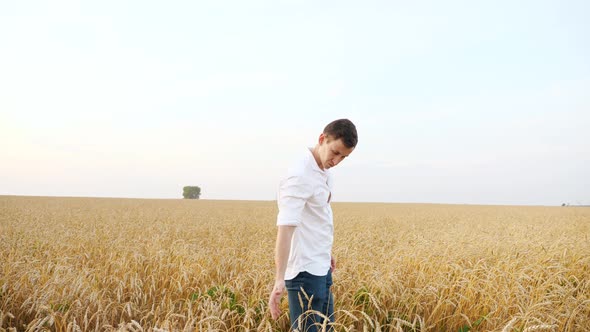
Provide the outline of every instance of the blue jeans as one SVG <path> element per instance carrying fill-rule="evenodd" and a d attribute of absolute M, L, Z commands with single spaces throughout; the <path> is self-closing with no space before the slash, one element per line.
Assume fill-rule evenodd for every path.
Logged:
<path fill-rule="evenodd" d="M 333 295 L 330 289 L 332 282 L 332 275 L 330 269 L 325 276 L 320 276 L 313 275 L 307 272 L 301 272 L 294 278 L 290 280 L 284 280 L 288 294 L 291 328 L 301 332 L 313 332 L 320 331 L 323 324 L 327 322 L 326 329 L 330 330 L 331 327 L 330 322 L 334 322 L 334 302 Z M 325 322 L 326 318 L 312 311 L 320 312 L 330 320 Z"/>

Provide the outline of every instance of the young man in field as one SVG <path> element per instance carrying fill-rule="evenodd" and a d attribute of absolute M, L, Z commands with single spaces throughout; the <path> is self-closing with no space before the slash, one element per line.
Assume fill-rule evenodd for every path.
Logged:
<path fill-rule="evenodd" d="M 331 252 L 333 241 L 333 217 L 330 205 L 332 185 L 332 177 L 329 169 L 337 165 L 352 153 L 357 143 L 358 139 L 355 125 L 349 119 L 340 119 L 332 122 L 325 127 L 315 147 L 306 149 L 302 157 L 288 169 L 287 176 L 281 179 L 277 201 L 279 209 L 277 219 L 278 229 L 275 254 L 276 272 L 275 284 L 269 299 L 269 305 L 272 318 L 277 319 L 280 315 L 279 305 L 283 294 L 287 289 L 290 314 L 291 327 L 299 331 L 315 331 L 327 319 L 333 322 L 333 298 L 330 288 L 332 284 L 332 274 L 336 264 Z"/>

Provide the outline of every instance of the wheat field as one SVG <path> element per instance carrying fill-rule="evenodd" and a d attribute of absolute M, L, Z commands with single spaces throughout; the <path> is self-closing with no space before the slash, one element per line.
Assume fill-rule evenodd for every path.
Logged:
<path fill-rule="evenodd" d="M 286 331 L 289 325 L 287 301 L 283 299 L 283 314 L 278 321 L 272 321 L 268 312 L 267 301 L 274 278 L 274 254 L 276 203 L 258 201 L 169 200 L 0 196 L 0 331 Z M 572 207 L 474 206 L 465 205 L 334 203 L 335 229 L 334 255 L 337 260 L 334 282 L 336 321 L 333 327 L 338 331 L 590 331 L 590 208 Z"/>

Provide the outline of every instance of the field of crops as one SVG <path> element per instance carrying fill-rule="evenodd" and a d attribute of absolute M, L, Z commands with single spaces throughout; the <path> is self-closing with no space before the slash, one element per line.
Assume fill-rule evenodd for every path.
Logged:
<path fill-rule="evenodd" d="M 22 197 L 0 195 L 0 331 L 46 330 L 57 331 L 165 331 L 286 331 L 289 325 L 286 296 L 283 303 L 283 314 L 278 321 L 271 320 L 266 303 L 274 280 L 274 254 L 276 202 Z M 334 203 L 335 227 L 334 254 L 338 262 L 334 277 L 336 331 L 590 331 L 590 207 L 539 207 L 400 204 Z"/>

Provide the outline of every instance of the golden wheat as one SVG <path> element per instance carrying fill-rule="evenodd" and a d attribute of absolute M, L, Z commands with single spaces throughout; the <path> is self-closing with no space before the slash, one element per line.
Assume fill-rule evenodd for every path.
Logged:
<path fill-rule="evenodd" d="M 0 331 L 149 331 L 286 331 L 289 325 L 287 302 L 282 302 L 283 314 L 278 321 L 271 321 L 266 302 L 274 277 L 274 255 L 276 206 L 275 202 L 64 198 L 0 196 Z M 334 279 L 336 318 L 335 329 L 341 331 L 576 331 L 590 331 L 590 208 L 568 207 L 462 206 L 458 205 L 334 203 L 336 269 Z"/>

